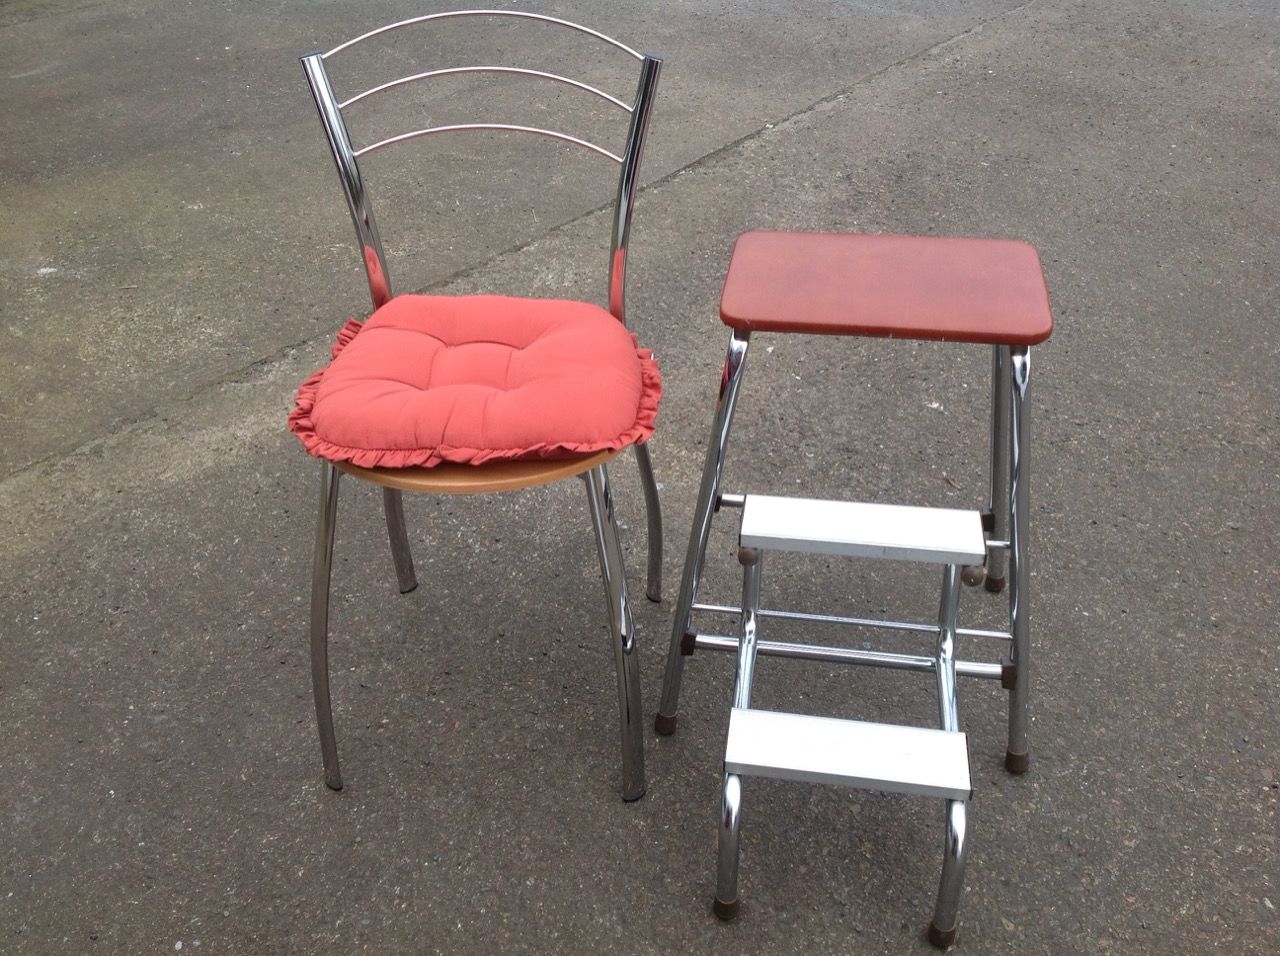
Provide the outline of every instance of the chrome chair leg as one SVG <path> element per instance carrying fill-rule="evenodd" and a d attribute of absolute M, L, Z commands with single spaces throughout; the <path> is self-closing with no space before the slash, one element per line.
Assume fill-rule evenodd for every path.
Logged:
<path fill-rule="evenodd" d="M 633 801 L 642 797 L 646 789 L 643 748 L 643 724 L 639 669 L 632 616 L 621 547 L 606 467 L 600 465 L 583 475 L 587 488 L 606 597 L 617 675 L 621 728 L 622 770 L 622 795 L 624 800 Z"/>
<path fill-rule="evenodd" d="M 647 533 L 648 558 L 646 596 L 653 602 L 661 602 L 662 563 L 663 559 L 663 536 L 661 511 L 657 485 L 647 443 L 634 445 L 645 500 L 648 529 Z"/>
<path fill-rule="evenodd" d="M 342 783 L 331 706 L 328 663 L 328 628 L 330 585 L 333 558 L 340 471 L 328 462 L 321 462 L 320 506 L 313 562 L 310 634 L 313 693 L 326 782 L 332 790 L 342 790 Z"/>
<path fill-rule="evenodd" d="M 1030 644 L 1030 570 L 1027 558 L 1030 502 L 1028 453 L 1029 449 L 1028 394 L 1030 371 L 1030 348 L 1020 347 L 1011 351 L 1010 452 L 1011 499 L 1010 540 L 1010 629 L 1012 636 L 1011 661 L 1013 665 L 1013 685 L 1009 690 L 1009 727 L 1006 769 L 1015 773 L 1026 772 L 1030 762 L 1028 738 L 1030 681 L 1028 668 Z"/>
<path fill-rule="evenodd" d="M 685 641 L 692 628 L 692 607 L 695 602 L 727 447 L 734 409 L 742 378 L 749 341 L 749 332 L 733 331 L 726 355 L 712 431 L 708 446 L 682 575 L 680 591 L 675 610 L 671 640 L 667 657 L 663 689 L 654 728 L 661 735 L 672 735 L 676 730 Z"/>
<path fill-rule="evenodd" d="M 418 586 L 406 527 L 401 490 L 383 486 L 384 512 L 400 593 L 409 593 Z"/>
<path fill-rule="evenodd" d="M 967 811 L 966 800 L 948 800 L 945 813 L 945 854 L 934 915 L 928 930 L 928 937 L 931 943 L 940 949 L 947 949 L 954 943 L 957 933 L 959 899 L 962 888 L 967 847 L 966 839 Z"/>

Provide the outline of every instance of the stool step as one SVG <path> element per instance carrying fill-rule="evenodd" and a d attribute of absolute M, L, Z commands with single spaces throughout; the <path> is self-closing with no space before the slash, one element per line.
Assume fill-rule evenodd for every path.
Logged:
<path fill-rule="evenodd" d="M 986 545 L 979 512 L 894 505 L 758 495 L 745 496 L 739 541 L 744 547 L 946 564 L 977 565 L 984 561 Z"/>
<path fill-rule="evenodd" d="M 818 717 L 734 707 L 731 713 L 725 761 L 725 772 L 954 799 L 968 799 L 971 789 L 966 734 L 958 732 Z"/>

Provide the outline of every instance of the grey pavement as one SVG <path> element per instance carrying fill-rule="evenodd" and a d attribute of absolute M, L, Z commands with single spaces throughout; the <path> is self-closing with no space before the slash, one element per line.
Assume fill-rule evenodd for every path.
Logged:
<path fill-rule="evenodd" d="M 424 588 L 397 595 L 375 494 L 350 482 L 340 515 L 331 656 L 345 790 L 325 789 L 310 700 L 306 632 L 316 468 L 283 425 L 294 388 L 323 359 L 334 331 L 367 303 L 348 223 L 296 56 L 439 3 L 11 0 L 0 6 L 0 487 L 0 953 L 922 953 L 941 852 L 941 808 L 925 800 L 749 780 L 743 843 L 743 915 L 731 925 L 712 917 L 716 812 L 732 660 L 700 652 L 687 665 L 678 734 L 646 737 L 649 792 L 634 805 L 619 800 L 615 689 L 585 498 L 573 483 L 500 498 L 407 502 Z M 732 238 L 754 227 L 998 236 L 1028 240 L 1041 249 L 1058 326 L 1033 356 L 1033 765 L 1024 777 L 1003 772 L 1003 692 L 982 681 L 960 687 L 976 782 L 959 952 L 1035 954 L 1271 953 L 1280 949 L 1280 685 L 1278 503 L 1280 12 L 1271 0 L 1228 2 L 658 0 L 634 3 L 508 3 L 593 24 L 666 59 L 632 245 L 630 322 L 662 364 L 666 392 L 653 449 L 667 526 L 665 601 L 636 603 L 648 727 L 656 708 L 675 592 L 725 341 L 715 308 Z M 983 350 L 905 343 L 760 340 L 755 345 L 729 471 L 734 488 L 966 507 L 981 501 L 988 359 Z M 551 193 L 539 214 L 454 218 L 429 242 L 415 288 L 568 290 L 594 254 L 603 215 L 598 196 Z M 931 715 L 930 687 L 917 678 L 771 661 L 761 666 L 760 701 L 845 716 Z M 881 569 L 798 563 L 775 574 L 781 596 L 879 610 L 930 608 L 936 583 Z M 644 523 L 633 468 L 613 467 L 637 595 Z M 734 594 L 731 534 L 715 538 L 709 589 Z M 1001 601 L 966 592 L 961 612 L 990 619 Z"/>

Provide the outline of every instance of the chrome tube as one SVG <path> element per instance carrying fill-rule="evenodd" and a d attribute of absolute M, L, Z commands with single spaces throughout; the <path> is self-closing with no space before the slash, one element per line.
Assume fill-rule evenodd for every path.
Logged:
<path fill-rule="evenodd" d="M 663 550 L 663 535 L 661 510 L 658 490 L 647 443 L 641 443 L 633 446 L 639 470 L 645 501 L 647 521 L 647 539 L 648 555 L 646 595 L 653 602 L 661 602 Z"/>
<path fill-rule="evenodd" d="M 331 705 L 327 646 L 331 572 L 333 559 L 340 471 L 329 462 L 321 462 L 320 505 L 314 549 L 310 623 L 311 669 L 314 701 L 327 786 L 336 791 L 343 789 Z"/>
<path fill-rule="evenodd" d="M 758 612 L 764 551 L 753 548 L 741 548 L 738 558 L 744 569 L 741 624 L 732 707 L 736 709 L 750 708 L 751 695 L 758 640 Z"/>
<path fill-rule="evenodd" d="M 655 724 L 656 731 L 664 736 L 675 733 L 680 687 L 683 672 L 682 641 L 691 628 L 692 606 L 696 599 L 716 497 L 718 493 L 735 405 L 742 379 L 749 342 L 749 332 L 734 330 L 726 354 L 711 436 L 709 441 L 682 573 L 681 586 L 675 609 L 672 633 L 666 664 L 663 689 Z"/>
<path fill-rule="evenodd" d="M 383 490 L 384 514 L 400 593 L 409 593 L 417 587 L 417 582 L 409 539 L 407 533 L 403 504 L 402 491 L 384 485 Z"/>
<path fill-rule="evenodd" d="M 722 920 L 731 920 L 737 915 L 739 908 L 738 889 L 739 851 L 741 816 L 741 777 L 736 774 L 724 774 L 722 791 L 722 803 L 718 827 L 717 889 L 713 904 L 714 913 Z"/>
<path fill-rule="evenodd" d="M 642 58 L 641 54 L 609 36 L 573 22 L 541 14 L 504 10 L 477 9 L 473 10 L 450 11 L 418 16 L 381 27 L 363 34 L 345 42 L 322 55 L 327 58 L 371 38 L 408 26 L 431 21 L 480 16 L 507 17 L 545 22 L 568 28 L 591 36 L 608 44 L 638 59 Z"/>
<path fill-rule="evenodd" d="M 611 235 L 608 295 L 609 311 L 625 325 L 625 293 L 627 252 L 634 205 L 639 183 L 639 171 L 663 60 L 653 55 L 644 55 L 626 143 L 622 156 Z"/>
<path fill-rule="evenodd" d="M 1007 555 L 1004 549 L 996 547 L 995 542 L 1007 539 L 1010 507 L 1009 490 L 1009 447 L 1010 443 L 1009 410 L 1010 399 L 1009 346 L 995 345 L 992 349 L 992 371 L 991 436 L 988 507 L 992 515 L 992 529 L 989 537 L 986 567 L 985 585 L 988 591 L 997 592 L 1005 588 Z"/>
<path fill-rule="evenodd" d="M 959 731 L 957 710 L 956 669 L 954 650 L 959 597 L 960 569 L 956 564 L 944 565 L 939 616 L 936 667 L 940 725 L 943 730 L 953 732 Z"/>
<path fill-rule="evenodd" d="M 633 801 L 642 797 L 646 790 L 643 747 L 643 723 L 639 665 L 622 552 L 606 466 L 602 464 L 582 475 L 587 486 L 591 515 L 597 544 L 608 611 L 616 668 L 621 730 L 622 774 L 622 795 L 624 800 Z"/>
<path fill-rule="evenodd" d="M 967 811 L 966 800 L 948 800 L 945 813 L 945 852 L 934 915 L 928 931 L 930 942 L 940 949 L 946 949 L 953 945 L 957 934 L 958 910 L 963 881 L 967 847 Z"/>
<path fill-rule="evenodd" d="M 1020 347 L 1011 351 L 1010 451 L 1011 499 L 1010 542 L 1010 629 L 1012 641 L 1010 654 L 1015 674 L 1014 686 L 1010 689 L 1008 746 L 1005 767 L 1012 772 L 1023 772 L 1029 767 L 1029 708 L 1030 680 L 1028 668 L 1030 647 L 1029 564 L 1028 560 L 1030 496 L 1029 479 L 1029 453 L 1030 431 L 1028 416 L 1028 395 L 1030 371 L 1030 348 Z"/>
<path fill-rule="evenodd" d="M 372 209 L 347 129 L 324 67 L 322 54 L 314 53 L 301 57 L 301 62 L 324 128 L 343 188 L 348 207 L 363 255 L 374 309 L 379 308 L 391 298 L 389 270 Z"/>
<path fill-rule="evenodd" d="M 903 654 L 890 652 L 770 641 L 756 641 L 756 656 L 867 666 L 885 669 L 903 670 L 918 673 L 934 673 L 936 669 L 936 658 L 932 656 Z M 1003 667 L 998 663 L 957 660 L 955 664 L 956 675 L 960 676 L 1001 680 Z M 720 635 L 699 634 L 695 642 L 696 648 L 718 651 L 737 651 L 738 639 Z"/>

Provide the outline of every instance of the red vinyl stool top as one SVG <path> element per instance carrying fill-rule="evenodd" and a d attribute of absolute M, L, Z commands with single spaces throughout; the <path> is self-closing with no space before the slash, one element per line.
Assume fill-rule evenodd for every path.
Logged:
<path fill-rule="evenodd" d="M 773 231 L 753 231 L 741 235 L 734 246 L 721 300 L 721 320 L 734 330 L 906 338 L 1004 345 L 1035 345 L 1049 338 L 1053 324 L 1040 258 L 1032 245 L 1012 240 Z"/>

